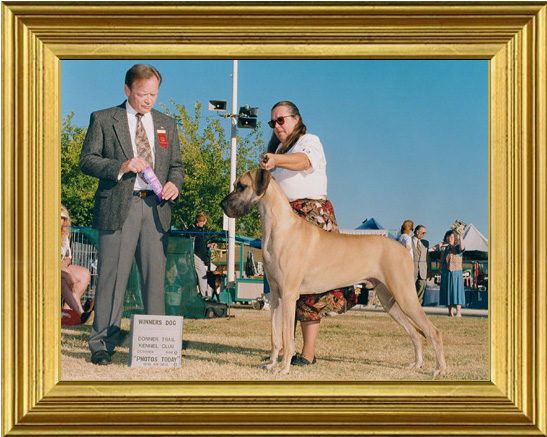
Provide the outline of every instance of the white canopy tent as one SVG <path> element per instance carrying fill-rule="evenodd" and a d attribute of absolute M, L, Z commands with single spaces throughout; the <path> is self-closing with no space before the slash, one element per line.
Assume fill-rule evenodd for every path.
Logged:
<path fill-rule="evenodd" d="M 473 224 L 469 224 L 465 229 L 463 233 L 463 237 L 465 244 L 465 251 L 473 251 L 488 252 L 488 241 L 477 229 Z"/>

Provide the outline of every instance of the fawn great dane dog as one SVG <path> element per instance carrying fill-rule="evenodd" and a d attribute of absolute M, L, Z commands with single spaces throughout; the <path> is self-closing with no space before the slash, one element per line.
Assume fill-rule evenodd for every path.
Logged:
<path fill-rule="evenodd" d="M 408 252 L 400 243 L 379 235 L 352 235 L 329 233 L 299 217 L 293 211 L 284 193 L 267 170 L 256 169 L 243 174 L 234 182 L 234 190 L 219 203 L 228 217 L 239 218 L 248 213 L 253 205 L 257 205 L 261 215 L 263 260 L 271 291 L 271 326 L 272 348 L 269 362 L 263 366 L 274 372 L 289 373 L 291 358 L 295 351 L 294 338 L 296 302 L 301 294 L 313 294 L 361 283 L 369 283 L 375 288 L 381 303 L 390 316 L 404 328 L 412 340 L 415 351 L 415 361 L 409 367 L 422 368 L 422 336 L 429 338 L 434 348 L 436 356 L 436 369 L 433 376 L 446 374 L 446 366 L 441 332 L 429 321 L 419 302 L 415 288 L 413 261 Z M 281 349 L 285 352 L 281 364 L 276 363 Z"/>

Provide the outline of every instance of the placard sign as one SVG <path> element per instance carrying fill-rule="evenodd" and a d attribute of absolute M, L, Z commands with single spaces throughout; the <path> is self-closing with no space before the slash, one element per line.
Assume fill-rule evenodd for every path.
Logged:
<path fill-rule="evenodd" d="M 130 336 L 129 367 L 181 367 L 182 340 L 183 328 L 183 316 L 166 316 L 142 315 L 132 314 L 131 319 Z"/>

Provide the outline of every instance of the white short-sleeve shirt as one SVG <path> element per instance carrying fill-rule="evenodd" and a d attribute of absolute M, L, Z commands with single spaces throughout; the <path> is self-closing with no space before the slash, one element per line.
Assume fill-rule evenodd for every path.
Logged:
<path fill-rule="evenodd" d="M 326 161 L 322 144 L 317 136 L 312 134 L 305 134 L 298 139 L 296 143 L 287 154 L 298 153 L 305 153 L 309 158 L 311 165 L 310 169 L 299 171 L 290 170 L 280 167 L 276 167 L 271 173 L 274 178 L 290 201 L 301 199 L 327 199 L 327 190 Z"/>
<path fill-rule="evenodd" d="M 398 238 L 397 237 L 397 241 L 401 242 L 405 247 L 409 247 L 410 249 L 409 253 L 413 258 L 412 240 L 411 236 L 408 234 L 400 234 Z"/>

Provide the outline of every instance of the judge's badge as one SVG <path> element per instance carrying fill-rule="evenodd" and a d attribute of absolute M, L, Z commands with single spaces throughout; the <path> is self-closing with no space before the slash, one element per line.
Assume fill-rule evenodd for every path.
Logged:
<path fill-rule="evenodd" d="M 166 148 L 168 147 L 168 143 L 166 135 L 166 130 L 164 129 L 157 129 L 157 134 L 159 139 L 160 147 Z"/>

